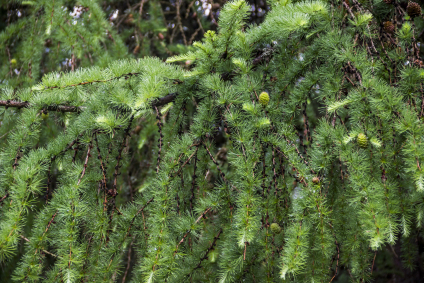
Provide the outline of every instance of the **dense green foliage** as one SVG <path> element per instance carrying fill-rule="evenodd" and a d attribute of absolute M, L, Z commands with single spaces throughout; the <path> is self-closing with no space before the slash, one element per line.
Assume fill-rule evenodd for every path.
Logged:
<path fill-rule="evenodd" d="M 22 55 L 24 77 L 7 76 L 9 66 L 2 66 L 3 83 L 0 101 L 2 108 L 0 174 L 0 259 L 6 266 L 18 256 L 18 263 L 13 269 L 13 279 L 18 282 L 109 282 L 118 280 L 136 282 L 330 282 L 344 270 L 352 283 L 372 280 L 376 255 L 400 243 L 403 266 L 412 269 L 420 257 L 417 243 L 421 241 L 424 221 L 424 94 L 423 89 L 424 69 L 417 39 L 421 37 L 424 25 L 419 4 L 394 1 L 270 1 L 270 10 L 261 24 L 247 24 L 252 7 L 244 0 L 233 0 L 219 11 L 218 31 L 209 31 L 185 53 L 168 58 L 166 63 L 156 58 L 129 59 L 125 45 L 110 31 L 111 38 L 97 31 L 102 28 L 89 25 L 82 36 L 88 40 L 96 66 L 85 68 L 70 67 L 68 72 L 38 72 L 42 81 L 31 74 L 42 58 L 35 42 L 41 45 L 47 40 L 27 29 L 22 49 L 34 48 L 28 56 Z M 59 52 L 81 58 L 81 67 L 91 64 L 85 45 L 71 48 L 80 31 L 68 38 L 57 26 L 57 41 L 66 46 Z M 82 7 L 95 14 L 95 1 L 81 2 Z M 18 31 L 17 22 L 0 35 L 5 38 Z M 33 25 L 42 24 L 53 31 L 53 24 L 39 20 L 34 14 Z M 176 62 L 188 62 L 184 68 Z"/>
<path fill-rule="evenodd" d="M 93 66 L 106 67 L 116 59 L 135 58 L 154 55 L 163 58 L 187 51 L 194 40 L 201 38 L 205 30 L 216 29 L 216 25 L 212 21 L 220 5 L 216 3 L 213 7 L 201 3 L 192 3 L 188 1 L 179 1 L 178 5 L 157 1 L 137 1 L 133 0 L 123 1 L 111 0 L 105 1 L 41 0 L 43 1 L 12 1 L 0 2 L 0 7 L 8 10 L 0 10 L 0 59 L 2 63 L 0 73 L 2 80 L 7 80 L 8 86 L 27 86 L 39 81 L 43 75 L 52 71 L 72 71 L 82 67 Z M 207 11 L 208 17 L 204 16 Z"/>

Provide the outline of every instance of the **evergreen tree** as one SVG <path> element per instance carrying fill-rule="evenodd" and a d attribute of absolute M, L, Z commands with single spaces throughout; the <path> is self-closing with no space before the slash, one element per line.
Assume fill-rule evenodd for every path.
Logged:
<path fill-rule="evenodd" d="M 24 83 L 5 77 L 1 95 L 2 116 L 0 164 L 1 168 L 0 259 L 6 266 L 20 248 L 24 250 L 12 278 L 19 282 L 127 282 L 332 282 L 344 269 L 352 282 L 372 281 L 376 256 L 388 248 L 401 244 L 400 256 L 405 267 L 413 269 L 420 258 L 418 247 L 424 219 L 424 173 L 421 168 L 424 160 L 424 98 L 423 85 L 424 73 L 420 41 L 424 24 L 420 5 L 414 2 L 384 1 L 270 1 L 271 8 L 261 24 L 247 24 L 252 7 L 244 0 L 232 0 L 219 10 L 218 31 L 208 31 L 187 53 L 168 58 L 166 63 L 154 58 L 106 60 L 104 65 L 43 74 L 40 82 L 26 69 Z M 86 32 L 92 36 L 93 48 L 101 58 L 102 44 L 93 38 L 99 34 Z M 41 40 L 38 35 L 28 32 L 26 48 Z M 189 70 L 175 63 L 192 61 Z M 47 23 L 34 16 L 32 26 Z M 72 48 L 72 39 L 60 38 Z M 117 52 L 119 58 L 120 43 L 115 38 Z M 7 29 L 1 36 L 5 37 L 13 31 Z"/>

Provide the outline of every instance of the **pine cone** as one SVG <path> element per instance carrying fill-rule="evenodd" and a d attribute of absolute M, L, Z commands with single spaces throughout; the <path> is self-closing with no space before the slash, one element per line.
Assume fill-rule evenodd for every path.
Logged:
<path fill-rule="evenodd" d="M 259 102 L 263 107 L 264 105 L 264 107 L 268 105 L 270 98 L 269 99 L 269 94 L 266 92 L 262 92 L 259 96 Z"/>
<path fill-rule="evenodd" d="M 321 180 L 317 177 L 313 177 L 312 181 L 314 184 L 318 184 L 320 181 Z"/>
<path fill-rule="evenodd" d="M 421 13 L 421 8 L 419 4 L 415 2 L 409 2 L 407 8 L 407 14 L 412 18 L 413 18 L 420 15 Z"/>
<path fill-rule="evenodd" d="M 358 133 L 357 139 L 358 145 L 363 148 L 366 148 L 368 144 L 368 141 L 366 135 L 364 133 L 360 133 L 359 135 Z"/>
<path fill-rule="evenodd" d="M 385 21 L 387 22 L 384 22 L 383 27 L 384 25 L 384 31 L 389 34 L 393 34 L 395 29 L 395 27 L 393 23 L 389 21 Z"/>
<path fill-rule="evenodd" d="M 276 223 L 272 223 L 270 226 L 271 230 L 274 234 L 279 234 L 281 231 L 282 230 L 280 226 L 278 226 L 280 225 Z"/>

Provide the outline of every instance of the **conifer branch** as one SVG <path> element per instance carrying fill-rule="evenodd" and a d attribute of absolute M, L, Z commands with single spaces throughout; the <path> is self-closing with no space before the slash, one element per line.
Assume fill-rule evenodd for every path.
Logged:
<path fill-rule="evenodd" d="M 128 125 L 124 131 L 124 135 L 123 138 L 122 143 L 118 151 L 118 155 L 116 158 L 117 162 L 113 176 L 114 176 L 113 187 L 113 191 L 108 193 L 113 197 L 116 196 L 117 190 L 117 179 L 119 171 L 120 165 L 119 165 L 122 158 L 122 152 L 126 144 L 127 138 L 129 136 L 132 123 L 134 119 L 134 115 L 131 115 L 130 119 L 129 120 Z"/>
<path fill-rule="evenodd" d="M 266 166 L 267 168 L 266 161 L 266 153 L 268 145 L 267 143 L 262 143 L 263 147 L 262 160 L 262 186 L 261 184 L 262 190 L 262 194 L 264 198 L 265 196 L 265 190 L 266 184 L 265 186 L 266 174 Z M 269 192 L 268 193 L 269 195 Z"/>
<path fill-rule="evenodd" d="M 52 256 L 56 258 L 62 258 L 62 257 L 52 253 L 46 250 L 42 249 L 42 253 L 43 252 Z M 27 242 L 30 242 L 30 240 L 22 235 L 20 235 L 21 238 Z"/>
<path fill-rule="evenodd" d="M 174 252 L 174 258 L 176 254 L 177 254 L 179 246 L 184 242 L 191 230 L 190 228 L 184 235 L 180 241 L 178 243 Z M 196 219 L 196 220 L 194 224 L 196 224 L 208 213 L 211 208 L 211 207 L 207 209 Z"/>
<path fill-rule="evenodd" d="M 127 260 L 127 265 L 122 279 L 122 283 L 125 283 L 125 280 L 131 265 L 131 257 L 132 247 L 134 243 L 135 239 L 135 235 L 134 235 L 132 240 L 130 244 L 128 249 Z"/>
<path fill-rule="evenodd" d="M 18 162 L 21 157 L 21 147 L 19 147 L 16 154 L 13 165 L 13 169 L 16 170 L 16 168 L 19 164 Z"/>
<path fill-rule="evenodd" d="M 79 113 L 86 109 L 86 107 L 82 106 L 56 105 L 50 105 L 43 107 L 43 110 L 60 112 L 64 113 L 68 112 L 75 113 Z M 15 108 L 19 109 L 24 108 L 29 108 L 33 106 L 29 102 L 25 102 L 12 100 L 0 100 L 0 105 L 6 108 Z M 163 97 L 154 99 L 150 104 L 152 108 L 159 107 L 167 104 L 174 101 L 178 93 L 171 93 Z"/>
<path fill-rule="evenodd" d="M 159 98 L 156 99 L 152 101 L 151 106 L 153 108 L 165 105 L 171 102 L 173 102 L 178 94 L 179 93 L 171 93 L 163 97 Z"/>
<path fill-rule="evenodd" d="M 77 183 L 77 185 L 79 185 L 81 181 L 85 174 L 88 164 L 89 157 L 91 157 L 91 154 L 90 154 L 92 147 L 93 147 L 91 141 L 88 146 L 87 153 L 83 167 L 83 169 L 81 173 L 81 175 Z"/>
<path fill-rule="evenodd" d="M 189 200 L 190 204 L 190 210 L 193 211 L 193 204 L 195 196 L 195 187 L 197 175 L 196 176 L 197 164 L 197 160 L 198 162 L 197 155 L 197 151 L 199 147 L 196 147 L 196 150 L 194 154 L 195 156 L 194 161 L 194 165 L 191 188 L 191 195 Z"/>
<path fill-rule="evenodd" d="M 277 147 L 276 146 L 276 150 L 281 154 L 288 160 L 290 160 L 288 156 Z M 300 180 L 302 184 L 303 183 L 306 187 L 308 185 L 304 179 L 305 178 L 301 178 Z M 299 170 L 294 166 L 293 165 L 293 170 L 297 172 L 299 175 Z M 297 177 L 296 178 L 297 180 Z"/>
<path fill-rule="evenodd" d="M 220 236 L 223 231 L 222 228 L 218 231 L 218 233 L 214 238 L 211 244 L 206 251 L 204 255 L 199 261 L 199 262 L 193 270 L 193 271 L 198 269 L 201 268 L 202 262 L 207 259 L 208 259 L 209 252 L 215 247 L 216 243 Z M 191 273 L 187 275 L 188 277 Z"/>
<path fill-rule="evenodd" d="M 139 213 L 140 214 L 144 210 L 147 205 L 154 201 L 154 197 L 151 198 L 151 199 L 146 202 L 146 204 L 139 209 L 132 219 L 128 228 L 125 236 L 123 242 L 124 242 L 126 238 L 127 238 L 129 234 L 133 224 L 135 220 Z"/>
<path fill-rule="evenodd" d="M 190 161 L 193 157 L 197 153 L 198 147 L 196 147 L 195 151 L 191 154 L 189 158 L 182 164 L 180 168 L 175 174 L 175 176 L 181 175 L 180 174 L 181 172 L 187 163 L 190 162 Z M 195 157 L 195 161 L 196 163 L 196 159 Z"/>
<path fill-rule="evenodd" d="M 96 83 L 102 83 L 109 82 L 114 80 L 118 80 L 122 78 L 123 78 L 127 79 L 133 76 L 137 76 L 143 74 L 141 73 L 128 73 L 118 76 L 105 80 L 99 80 L 85 81 L 78 83 L 66 85 L 58 86 L 53 86 L 43 88 L 45 89 L 62 89 L 66 88 L 79 86 L 91 84 Z"/>
<path fill-rule="evenodd" d="M 210 151 L 205 142 L 202 142 L 204 146 L 208 153 L 208 154 L 215 165 L 216 165 L 222 179 L 227 183 L 228 183 L 227 178 L 226 180 L 225 175 L 221 169 L 218 162 L 216 161 Z"/>
<path fill-rule="evenodd" d="M 106 191 L 107 187 L 106 168 L 105 163 L 104 165 L 103 160 L 101 154 L 100 148 L 98 143 L 97 134 L 98 133 L 95 133 L 94 138 L 95 141 L 98 154 L 98 158 L 100 162 L 100 168 L 102 172 L 103 178 L 103 179 L 101 182 L 101 186 L 104 191 Z"/>
<path fill-rule="evenodd" d="M 177 7 L 178 20 L 166 38 L 196 41 L 188 53 L 169 58 L 168 62 L 193 62 L 194 68 L 164 64 L 162 59 L 114 60 L 125 55 L 125 41 L 137 45 L 128 47 L 136 55 L 147 38 L 159 38 L 163 53 L 170 52 L 161 35 L 146 36 L 136 27 L 135 42 L 123 40 L 113 29 L 122 25 L 134 26 L 133 19 L 143 19 L 143 0 L 118 17 L 113 26 L 114 16 L 107 21 L 98 3 L 87 3 L 90 15 L 83 25 L 55 15 L 68 14 L 46 0 L 40 0 L 47 11 L 36 10 L 36 16 L 13 18 L 1 35 L 7 52 L 0 57 L 10 64 L 2 70 L 4 81 L 0 103 L 3 109 L 0 163 L 0 181 L 3 185 L 0 206 L 9 200 L 6 210 L 0 210 L 0 257 L 14 273 L 14 280 L 22 282 L 42 277 L 46 282 L 116 280 L 122 270 L 124 283 L 132 269 L 131 280 L 149 282 L 220 280 L 227 283 L 245 280 L 334 282 L 345 269 L 351 278 L 369 281 L 381 263 L 368 251 L 403 242 L 400 257 L 413 261 L 411 241 L 399 241 L 400 232 L 407 237 L 422 229 L 424 178 L 423 166 L 424 146 L 420 138 L 424 133 L 420 120 L 424 115 L 424 97 L 417 27 L 412 21 L 423 14 L 417 1 L 384 0 L 376 6 L 367 6 L 356 0 L 328 3 L 322 0 L 284 2 L 272 1 L 272 7 L 255 3 L 254 13 L 267 13 L 263 22 L 248 29 L 252 7 L 246 0 L 231 0 L 219 11 L 220 23 L 217 31 L 209 31 L 202 40 L 197 37 L 203 26 L 186 29 L 189 12 L 197 13 L 193 0 L 180 0 Z M 32 204 L 43 207 L 34 221 L 29 239 L 22 236 Z M 57 55 L 39 58 L 30 54 L 38 42 L 49 48 L 58 44 Z M 173 15 L 161 9 L 170 3 L 149 4 L 149 16 L 153 21 L 157 15 Z M 50 72 L 59 64 L 52 59 L 70 57 L 59 73 Z M 46 260 L 46 242 L 57 252 L 55 261 Z M 42 122 L 48 111 L 67 114 Z M 171 102 L 175 103 L 164 117 L 160 108 Z M 24 36 L 19 33 L 23 25 L 35 27 Z M 133 193 L 137 187 L 143 199 L 134 202 Z M 45 31 L 36 33 L 40 23 L 50 23 Z M 24 254 L 17 253 L 22 239 L 26 240 Z M 132 131 L 133 120 L 141 114 L 138 127 Z M 267 101 L 259 99 L 261 91 L 269 93 Z M 126 148 L 131 154 L 123 170 Z M 140 136 L 138 141 L 129 138 L 133 132 Z M 46 202 L 31 196 L 46 195 Z M 219 246 L 217 241 L 224 231 L 226 235 Z M 134 249 L 139 258 L 134 269 Z M 93 150 L 97 152 L 97 160 L 90 159 Z M 179 15 L 187 7 L 186 20 Z M 15 37 L 22 39 L 11 49 Z M 19 262 L 8 259 L 19 254 Z M 87 191 L 82 199 L 81 184 Z M 132 226 L 141 229 L 135 236 Z M 98 35 L 99 27 L 108 31 Z M 104 59 L 112 61 L 104 68 Z M 323 117 L 320 108 L 328 110 Z M 80 158 L 83 165 L 74 166 Z M 207 168 L 212 160 L 214 170 Z M 94 67 L 76 69 L 89 64 Z M 68 42 L 64 37 L 79 40 Z"/>
<path fill-rule="evenodd" d="M 71 106 L 63 105 L 49 105 L 51 106 L 46 106 L 44 109 L 48 111 L 67 112 L 77 112 L 77 113 L 81 112 L 84 108 L 84 107 Z M 32 105 L 28 102 L 17 101 L 11 100 L 0 100 L 0 106 L 3 106 L 7 108 L 19 108 L 17 109 L 26 108 L 30 108 Z"/>
<path fill-rule="evenodd" d="M 158 130 L 159 134 L 158 145 L 158 154 L 157 161 L 156 172 L 159 173 L 160 167 L 161 156 L 162 146 L 163 137 L 162 130 L 162 126 L 160 114 L 157 107 L 155 106 L 154 108 L 156 112 L 157 116 L 156 115 Z"/>

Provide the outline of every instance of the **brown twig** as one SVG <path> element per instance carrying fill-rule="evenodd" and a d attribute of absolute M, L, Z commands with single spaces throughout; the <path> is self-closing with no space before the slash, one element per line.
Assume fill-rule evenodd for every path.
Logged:
<path fill-rule="evenodd" d="M 90 155 L 91 157 L 90 152 L 92 148 L 93 147 L 91 141 L 90 144 L 89 143 L 86 157 L 83 167 L 84 167 L 80 177 L 78 181 L 77 185 L 79 185 L 84 175 L 85 175 L 86 169 L 88 165 L 88 162 Z"/>
<path fill-rule="evenodd" d="M 201 265 L 204 260 L 208 258 L 208 256 L 209 252 L 213 249 L 216 244 L 217 240 L 219 239 L 220 235 L 222 232 L 223 231 L 222 228 L 221 228 L 218 233 L 214 238 L 212 243 L 211 244 L 208 248 L 204 255 L 200 260 L 196 267 L 192 270 L 195 270 L 201 268 Z M 188 276 L 192 273 L 190 272 L 187 276 Z"/>
<path fill-rule="evenodd" d="M 131 265 L 131 256 L 132 246 L 134 242 L 135 238 L 135 237 L 134 235 L 132 242 L 130 244 L 128 251 L 127 262 L 127 266 L 124 274 L 122 279 L 122 283 L 125 283 L 125 280 L 128 273 L 129 269 Z"/>
<path fill-rule="evenodd" d="M 103 177 L 102 186 L 105 191 L 107 188 L 106 168 L 105 163 L 104 165 L 103 160 L 101 154 L 100 148 L 98 143 L 97 134 L 94 135 L 94 141 L 95 139 L 96 146 L 98 153 L 98 158 L 100 161 L 101 166 L 100 167 L 102 171 Z"/>
<path fill-rule="evenodd" d="M 197 154 L 198 146 L 194 154 L 196 154 L 195 156 L 194 163 L 194 168 L 192 180 L 191 192 L 190 201 L 190 210 L 193 211 L 193 203 L 195 196 L 194 192 L 196 181 L 196 177 L 197 161 Z"/>
<path fill-rule="evenodd" d="M 219 166 L 218 162 L 214 159 L 213 155 L 210 153 L 209 149 L 205 143 L 203 142 L 202 142 L 210 157 L 214 164 L 216 165 L 219 172 L 223 180 L 227 183 L 228 183 L 227 179 L 225 178 L 225 174 L 224 174 Z"/>
<path fill-rule="evenodd" d="M 6 199 L 9 195 L 9 193 L 5 193 L 7 194 L 5 195 L 0 199 L 0 203 L 2 203 L 4 199 Z"/>
<path fill-rule="evenodd" d="M 148 201 L 147 201 L 145 205 L 139 209 L 131 221 L 126 234 L 123 241 L 123 243 L 128 236 L 130 231 L 135 220 L 138 215 L 139 214 L 144 210 L 147 205 L 153 201 L 154 201 L 154 197 L 153 197 Z"/>
<path fill-rule="evenodd" d="M 185 166 L 193 157 L 197 152 L 198 148 L 197 146 L 194 152 L 193 152 L 189 158 L 185 161 L 177 172 L 174 176 L 178 176 L 181 172 L 182 170 Z M 195 161 L 196 163 L 196 158 Z"/>
<path fill-rule="evenodd" d="M 56 258 L 61 258 L 63 257 L 54 254 L 50 252 L 47 252 L 49 251 L 43 249 L 42 251 L 45 253 L 50 255 Z M 22 235 L 19 236 L 27 242 L 30 242 L 30 240 Z"/>
<path fill-rule="evenodd" d="M 157 114 L 156 118 L 158 121 L 157 123 L 158 127 L 159 137 L 158 141 L 159 143 L 158 147 L 159 147 L 158 151 L 157 164 L 156 172 L 159 173 L 160 165 L 160 160 L 162 148 L 163 135 L 162 132 L 162 124 L 160 120 L 160 112 L 159 112 L 157 107 L 155 105 L 154 109 L 155 109 Z"/>

